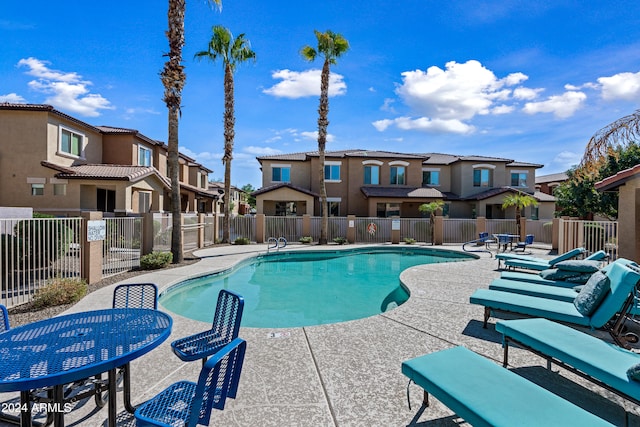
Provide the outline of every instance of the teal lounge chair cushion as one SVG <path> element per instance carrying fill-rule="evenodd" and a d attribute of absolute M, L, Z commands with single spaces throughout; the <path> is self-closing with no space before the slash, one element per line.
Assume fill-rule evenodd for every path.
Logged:
<path fill-rule="evenodd" d="M 592 273 L 582 273 L 571 271 L 561 270 L 557 268 L 542 270 L 539 274 L 540 277 L 546 280 L 564 281 L 568 281 L 580 283 L 585 283 L 590 277 Z"/>
<path fill-rule="evenodd" d="M 557 263 L 554 267 L 560 270 L 565 271 L 583 273 L 592 273 L 598 271 L 600 268 L 600 262 L 591 260 L 568 260 Z"/>
<path fill-rule="evenodd" d="M 606 296 L 610 288 L 610 280 L 606 275 L 600 272 L 596 272 L 590 278 L 578 294 L 574 300 L 574 305 L 579 312 L 585 316 L 590 316 L 604 299 Z"/>
<path fill-rule="evenodd" d="M 578 293 L 578 292 L 571 288 L 520 281 L 503 279 L 499 278 L 500 279 L 494 279 L 489 285 L 489 290 L 494 290 L 538 297 L 573 303 Z"/>

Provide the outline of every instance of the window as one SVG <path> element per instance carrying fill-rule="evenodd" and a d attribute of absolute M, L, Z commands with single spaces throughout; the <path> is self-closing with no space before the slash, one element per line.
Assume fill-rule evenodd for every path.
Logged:
<path fill-rule="evenodd" d="M 527 173 L 516 172 L 512 172 L 511 175 L 511 186 L 520 187 L 527 187 Z"/>
<path fill-rule="evenodd" d="M 473 174 L 473 187 L 492 187 L 492 174 L 490 169 L 478 168 L 479 169 L 474 169 Z"/>
<path fill-rule="evenodd" d="M 328 208 L 329 216 L 333 217 L 340 216 L 340 202 L 328 202 Z"/>
<path fill-rule="evenodd" d="M 276 202 L 275 207 L 275 216 L 295 216 L 297 212 L 297 202 Z"/>
<path fill-rule="evenodd" d="M 390 184 L 393 185 L 404 185 L 405 183 L 405 167 L 403 166 L 391 166 L 390 169 Z"/>
<path fill-rule="evenodd" d="M 60 134 L 60 152 L 68 154 L 75 156 L 80 157 L 82 153 L 84 136 L 66 129 L 61 129 Z"/>
<path fill-rule="evenodd" d="M 34 196 L 40 196 L 44 195 L 44 184 L 40 184 L 35 183 L 31 184 L 31 195 Z"/>
<path fill-rule="evenodd" d="M 145 213 L 149 212 L 151 204 L 151 193 L 147 192 L 139 192 L 138 195 L 138 200 L 139 204 L 138 209 L 138 213 Z"/>
<path fill-rule="evenodd" d="M 272 167 L 272 182 L 290 182 L 290 167 Z"/>
<path fill-rule="evenodd" d="M 377 203 L 377 217 L 400 217 L 400 203 Z"/>
<path fill-rule="evenodd" d="M 375 165 L 364 165 L 364 184 L 375 185 L 379 185 L 380 167 Z"/>
<path fill-rule="evenodd" d="M 139 166 L 151 166 L 151 150 L 141 145 L 139 145 L 138 158 L 138 162 Z"/>
<path fill-rule="evenodd" d="M 334 181 L 339 181 L 340 179 L 340 165 L 330 164 L 325 164 L 324 169 L 324 174 L 325 180 Z"/>
<path fill-rule="evenodd" d="M 439 184 L 439 171 L 423 171 L 422 174 L 422 186 L 427 185 L 438 186 Z"/>
<path fill-rule="evenodd" d="M 65 196 L 66 194 L 66 184 L 53 184 L 53 192 L 54 196 Z"/>

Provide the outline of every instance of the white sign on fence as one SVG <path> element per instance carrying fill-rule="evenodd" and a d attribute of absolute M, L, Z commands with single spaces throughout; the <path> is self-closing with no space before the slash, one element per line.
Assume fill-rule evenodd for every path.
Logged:
<path fill-rule="evenodd" d="M 106 236 L 106 220 L 88 220 L 87 223 L 87 242 L 94 241 L 101 241 L 105 240 Z"/>
<path fill-rule="evenodd" d="M 393 219 L 392 222 L 392 230 L 400 230 L 401 228 L 401 223 L 399 219 Z"/>

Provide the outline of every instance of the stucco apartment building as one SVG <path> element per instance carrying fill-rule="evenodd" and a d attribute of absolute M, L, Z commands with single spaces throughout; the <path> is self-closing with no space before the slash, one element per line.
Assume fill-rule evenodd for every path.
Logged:
<path fill-rule="evenodd" d="M 136 130 L 103 126 L 94 126 L 61 112 L 49 105 L 0 103 L 0 206 L 19 207 L 32 207 L 34 211 L 64 216 L 76 216 L 82 211 L 101 211 L 115 216 L 169 210 L 170 181 L 168 177 L 167 145 L 147 137 Z M 182 212 L 213 212 L 215 200 L 208 188 L 208 174 L 213 171 L 180 154 L 180 178 Z"/>
<path fill-rule="evenodd" d="M 325 152 L 324 171 L 330 215 L 337 216 L 355 215 L 365 217 L 420 217 L 419 205 L 438 200 L 445 202 L 444 215 L 453 218 L 471 218 L 479 216 L 490 218 L 514 218 L 513 208 L 503 210 L 501 206 L 506 193 L 525 192 L 539 201 L 539 206 L 526 208 L 523 216 L 536 219 L 554 218 L 555 197 L 535 190 L 535 172 L 541 165 L 494 157 L 453 155 L 436 153 L 421 153 L 416 154 L 356 149 Z M 319 156 L 317 151 L 256 157 L 262 168 L 262 187 L 255 192 L 258 213 L 269 215 L 320 215 L 319 192 Z"/>

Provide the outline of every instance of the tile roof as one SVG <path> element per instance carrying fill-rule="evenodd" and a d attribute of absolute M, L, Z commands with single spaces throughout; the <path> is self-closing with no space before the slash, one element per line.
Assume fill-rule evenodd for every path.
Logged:
<path fill-rule="evenodd" d="M 604 191 L 616 188 L 622 185 L 631 179 L 640 174 L 640 164 L 633 167 L 619 172 L 614 175 L 595 183 L 595 188 L 600 191 Z"/>
<path fill-rule="evenodd" d="M 510 192 L 515 193 L 520 193 L 525 194 L 531 196 L 535 199 L 540 202 L 551 202 L 557 199 L 553 196 L 537 191 L 533 193 L 526 192 L 519 189 L 508 186 L 499 187 L 490 189 L 486 191 L 469 196 L 460 200 L 485 200 L 492 197 L 502 194 Z"/>
<path fill-rule="evenodd" d="M 319 197 L 319 194 L 315 193 L 311 191 L 301 187 L 295 186 L 289 183 L 280 183 L 270 186 L 261 188 L 251 193 L 252 196 L 255 196 L 273 191 L 282 188 L 289 188 L 302 193 L 315 197 Z"/>
<path fill-rule="evenodd" d="M 434 188 L 422 187 L 405 187 L 393 186 L 389 187 L 373 186 L 364 186 L 360 188 L 362 193 L 367 197 L 378 197 L 401 198 L 443 198 L 444 196 L 442 192 Z"/>
<path fill-rule="evenodd" d="M 45 104 L 30 104 L 8 103 L 0 103 L 0 110 L 8 110 L 39 111 L 51 113 L 70 121 L 90 129 L 100 134 L 100 130 L 96 127 L 64 113 L 55 109 L 53 106 Z"/>
<path fill-rule="evenodd" d="M 158 177 L 166 187 L 170 188 L 171 184 L 168 178 L 163 176 L 154 167 L 125 165 L 97 164 L 90 164 L 70 166 L 63 166 L 44 161 L 43 160 L 42 165 L 58 171 L 57 178 L 78 179 L 115 180 L 121 180 L 135 182 L 139 181 L 149 176 L 154 175 Z"/>
<path fill-rule="evenodd" d="M 150 138 L 142 134 L 137 130 L 134 129 L 120 128 L 108 126 L 96 126 L 103 134 L 113 134 L 132 135 L 149 143 L 153 145 L 164 146 L 163 142 Z"/>
<path fill-rule="evenodd" d="M 550 174 L 544 175 L 540 175 L 535 177 L 535 183 L 537 184 L 557 182 L 560 182 L 568 180 L 568 175 L 563 172 L 561 173 Z"/>

